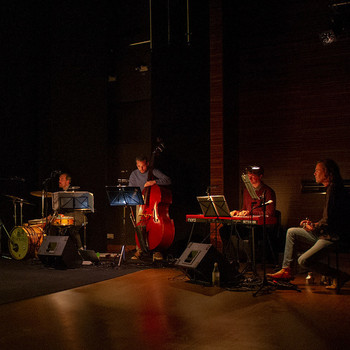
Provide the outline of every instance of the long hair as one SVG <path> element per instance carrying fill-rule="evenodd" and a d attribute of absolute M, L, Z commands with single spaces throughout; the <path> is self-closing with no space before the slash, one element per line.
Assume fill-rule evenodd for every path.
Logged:
<path fill-rule="evenodd" d="M 325 160 L 320 160 L 316 163 L 322 163 L 324 166 L 326 170 L 326 173 L 330 180 L 330 182 L 338 186 L 343 186 L 343 180 L 340 173 L 339 167 L 335 161 L 331 159 L 323 159 Z"/>

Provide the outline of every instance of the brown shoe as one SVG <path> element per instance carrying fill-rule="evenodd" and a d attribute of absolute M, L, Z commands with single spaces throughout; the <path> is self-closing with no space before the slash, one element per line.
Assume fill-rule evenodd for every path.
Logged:
<path fill-rule="evenodd" d="M 345 273 L 341 273 L 339 277 L 339 289 L 341 289 L 344 285 L 344 284 L 350 280 L 350 275 L 349 275 Z M 332 284 L 327 286 L 326 285 L 326 289 L 332 290 L 336 290 L 338 288 L 337 279 L 338 278 L 333 278 L 332 280 Z"/>
<path fill-rule="evenodd" d="M 135 254 L 133 254 L 135 255 L 131 257 L 132 260 L 136 260 L 140 259 L 142 252 L 141 250 L 136 250 Z"/>
<path fill-rule="evenodd" d="M 154 252 L 153 255 L 153 261 L 158 260 L 163 260 L 163 255 L 159 252 Z"/>
<path fill-rule="evenodd" d="M 291 273 L 291 269 L 289 268 L 283 268 L 277 272 L 273 274 L 266 274 L 267 277 L 274 279 L 280 279 L 289 280 L 293 280 L 294 278 Z"/>

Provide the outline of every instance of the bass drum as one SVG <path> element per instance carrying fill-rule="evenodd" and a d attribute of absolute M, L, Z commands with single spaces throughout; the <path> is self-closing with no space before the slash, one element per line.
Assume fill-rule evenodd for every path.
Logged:
<path fill-rule="evenodd" d="M 40 246 L 42 244 L 44 233 L 41 227 L 32 225 L 33 226 L 18 226 L 13 228 L 10 234 L 10 238 L 8 243 L 9 247 L 9 251 L 13 258 L 17 260 L 21 260 L 25 258 L 32 258 L 37 256 L 37 253 Z"/>
<path fill-rule="evenodd" d="M 46 220 L 47 222 L 46 218 L 41 218 L 43 219 L 34 219 L 28 220 L 28 224 L 31 226 L 38 226 L 43 229 L 44 229 L 46 225 Z"/>

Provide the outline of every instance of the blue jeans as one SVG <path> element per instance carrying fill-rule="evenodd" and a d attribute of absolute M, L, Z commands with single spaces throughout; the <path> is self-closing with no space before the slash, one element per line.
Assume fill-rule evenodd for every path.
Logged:
<path fill-rule="evenodd" d="M 337 271 L 333 268 L 331 268 L 325 263 L 321 261 L 328 252 L 333 243 L 329 238 L 317 237 L 314 233 L 306 231 L 304 228 L 294 227 L 287 230 L 283 263 L 282 268 L 290 267 L 294 259 L 297 250 L 303 249 L 304 253 L 298 258 L 298 264 L 303 268 L 311 270 L 327 276 L 335 276 Z"/>

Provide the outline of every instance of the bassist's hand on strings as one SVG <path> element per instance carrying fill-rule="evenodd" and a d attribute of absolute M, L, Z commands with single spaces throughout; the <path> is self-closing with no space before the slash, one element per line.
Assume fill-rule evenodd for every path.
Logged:
<path fill-rule="evenodd" d="M 144 186 L 144 187 L 148 187 L 152 186 L 156 184 L 156 181 L 154 180 L 149 180 L 151 181 L 147 181 Z"/>

